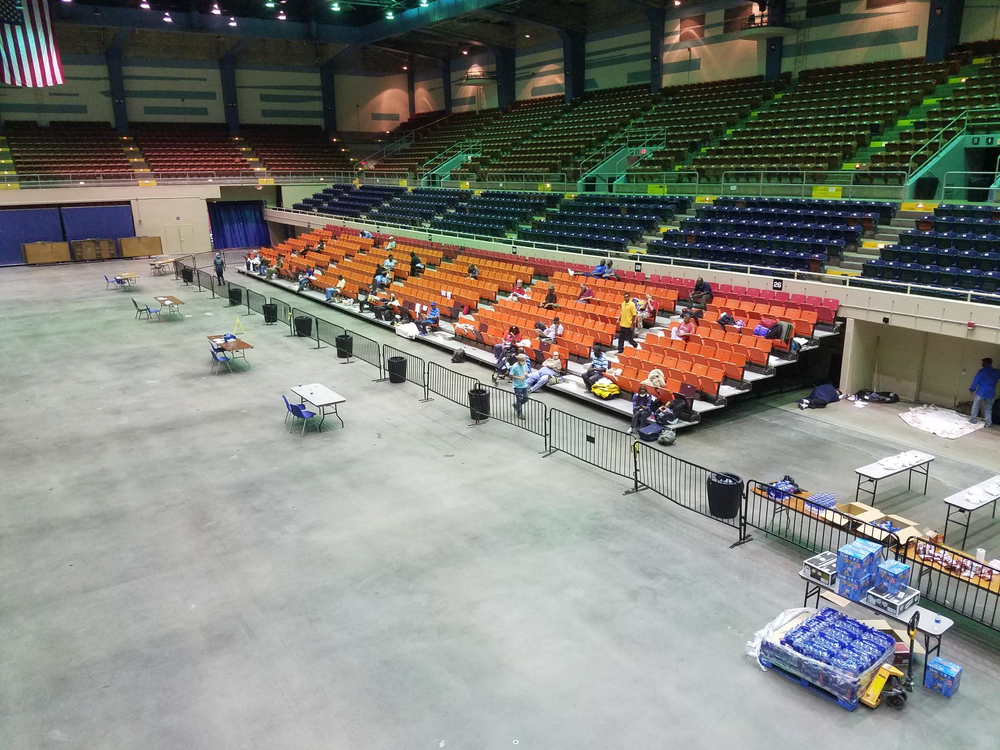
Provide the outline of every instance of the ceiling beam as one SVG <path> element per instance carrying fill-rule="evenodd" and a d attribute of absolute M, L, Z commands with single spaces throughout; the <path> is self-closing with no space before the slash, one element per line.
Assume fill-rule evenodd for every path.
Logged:
<path fill-rule="evenodd" d="M 508 21 L 514 23 L 521 23 L 556 30 L 577 30 L 577 26 L 570 26 L 563 24 L 558 24 L 554 22 L 533 17 L 527 17 L 504 11 L 488 8 L 484 8 L 479 11 L 480 13 L 502 20 Z"/>
<path fill-rule="evenodd" d="M 437 0 L 425 8 L 415 7 L 398 14 L 394 20 L 383 20 L 366 25 L 352 35 L 352 40 L 362 44 L 375 42 L 410 31 L 423 30 L 428 25 L 445 21 L 498 4 L 507 0 Z"/>
<path fill-rule="evenodd" d="M 490 40 L 474 37 L 464 34 L 456 34 L 429 28 L 423 28 L 416 31 L 418 33 L 449 40 L 460 44 L 465 44 L 484 47 L 496 47 L 513 49 L 512 45 L 502 43 Z"/>
<path fill-rule="evenodd" d="M 446 58 L 441 57 L 399 48 L 390 45 L 380 44 L 373 44 L 368 46 L 378 49 L 397 54 L 410 57 L 419 58 L 436 62 L 440 62 Z"/>

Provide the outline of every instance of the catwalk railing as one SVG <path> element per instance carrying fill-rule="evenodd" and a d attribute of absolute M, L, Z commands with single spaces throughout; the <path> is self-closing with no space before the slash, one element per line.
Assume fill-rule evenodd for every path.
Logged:
<path fill-rule="evenodd" d="M 306 316 L 313 322 L 310 340 L 335 346 L 338 335 L 352 336 L 356 358 L 377 367 L 380 375 L 404 375 L 403 381 L 417 385 L 423 402 L 434 394 L 470 410 L 472 423 L 502 422 L 544 438 L 546 457 L 559 452 L 631 482 L 625 494 L 650 490 L 675 504 L 737 530 L 735 545 L 751 541 L 750 530 L 755 529 L 811 553 L 836 550 L 855 539 L 864 538 L 882 544 L 884 557 L 894 557 L 913 566 L 911 582 L 926 600 L 1000 632 L 1000 573 L 962 552 L 936 544 L 911 539 L 904 543 L 894 534 L 838 511 L 807 506 L 807 497 L 777 493 L 765 482 L 750 480 L 745 487 L 738 513 L 730 519 L 713 514 L 708 497 L 708 485 L 712 470 L 676 457 L 653 445 L 644 444 L 621 430 L 598 424 L 531 399 L 520 404 L 524 419 L 518 417 L 516 394 L 386 344 L 382 344 L 271 297 L 270 303 L 277 306 L 279 322 L 285 322 L 294 336 L 296 317 Z M 205 274 L 204 288 L 215 289 L 215 278 Z M 405 363 L 405 375 L 399 370 L 397 357 Z"/>

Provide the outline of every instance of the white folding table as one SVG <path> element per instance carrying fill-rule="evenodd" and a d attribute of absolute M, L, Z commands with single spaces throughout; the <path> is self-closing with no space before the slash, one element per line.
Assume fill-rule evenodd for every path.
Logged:
<path fill-rule="evenodd" d="M 964 529 L 962 548 L 965 548 L 973 511 L 992 505 L 992 517 L 996 517 L 997 502 L 1000 498 L 1000 476 L 995 476 L 974 486 L 945 498 L 947 509 L 946 523 L 944 533 L 946 539 L 951 518 L 956 516 L 956 525 Z M 965 524 L 961 523 L 957 517 L 965 515 Z M 977 492 L 970 496 L 970 490 L 979 490 L 981 494 Z"/>
<path fill-rule="evenodd" d="M 860 491 L 870 495 L 874 506 L 879 481 L 908 471 L 908 489 L 912 489 L 912 477 L 914 472 L 925 477 L 925 483 L 923 493 L 926 495 L 930 463 L 936 458 L 932 455 L 918 451 L 908 451 L 904 454 L 910 459 L 894 467 L 885 467 L 879 461 L 855 469 L 858 478 L 855 501 L 859 501 Z M 871 490 L 866 486 L 871 484 Z"/>
<path fill-rule="evenodd" d="M 315 383 L 293 387 L 289 389 L 300 398 L 303 403 L 310 403 L 318 409 L 321 416 L 319 427 L 320 432 L 327 413 L 331 413 L 345 426 L 338 412 L 338 405 L 347 402 L 345 398 L 322 384 Z M 326 411 L 332 407 L 332 411 Z"/>

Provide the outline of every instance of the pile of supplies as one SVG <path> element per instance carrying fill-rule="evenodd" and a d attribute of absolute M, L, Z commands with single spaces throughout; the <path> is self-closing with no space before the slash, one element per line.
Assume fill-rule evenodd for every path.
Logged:
<path fill-rule="evenodd" d="M 922 562 L 935 564 L 947 571 L 952 571 L 967 579 L 977 578 L 986 583 L 991 582 L 993 577 L 997 573 L 991 565 L 984 562 L 975 561 L 968 558 L 952 555 L 947 549 L 918 540 L 915 547 L 915 553 Z"/>
<path fill-rule="evenodd" d="M 830 608 L 820 610 L 789 610 L 756 634 L 755 641 L 749 644 L 749 651 L 765 669 L 776 667 L 821 689 L 844 702 L 849 709 L 855 707 L 881 665 L 892 662 L 896 644 L 892 637 Z"/>

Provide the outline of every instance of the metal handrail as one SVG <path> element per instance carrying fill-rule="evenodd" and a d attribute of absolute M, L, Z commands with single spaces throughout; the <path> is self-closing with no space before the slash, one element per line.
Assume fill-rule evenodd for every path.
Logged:
<path fill-rule="evenodd" d="M 415 134 L 424 130 L 446 119 L 451 115 L 446 115 L 418 128 L 397 136 L 386 144 L 383 148 L 367 157 L 366 161 L 375 164 L 390 153 L 394 153 L 403 147 L 389 149 L 403 141 L 408 141 L 411 145 L 416 138 Z"/>
<path fill-rule="evenodd" d="M 433 162 L 449 154 L 449 152 L 454 152 L 452 156 L 456 155 L 464 150 L 478 150 L 477 156 L 481 154 L 482 146 L 482 139 L 468 138 L 453 145 L 432 157 L 422 164 L 418 170 L 419 175 L 428 171 L 427 167 Z M 449 156 L 440 163 L 442 164 L 452 157 Z"/>
<path fill-rule="evenodd" d="M 872 283 L 898 293 L 911 295 L 939 297 L 942 292 L 947 292 L 950 299 L 972 303 L 987 299 L 1000 306 L 1000 294 L 854 276 L 837 276 L 819 272 L 801 271 L 746 264 L 698 260 L 694 259 L 603 250 L 597 251 L 582 247 L 517 239 L 506 239 L 472 233 L 436 230 L 382 222 L 362 221 L 345 217 L 326 216 L 290 209 L 265 209 L 265 220 L 269 213 L 284 213 L 315 218 L 317 224 L 326 224 L 333 220 L 346 227 L 391 232 L 398 237 L 408 237 L 455 244 L 455 240 L 471 240 L 490 244 L 494 250 L 498 246 L 506 246 L 516 250 L 535 249 L 547 252 L 556 252 L 574 256 L 601 257 L 632 262 L 648 262 L 660 265 L 744 274 L 820 283 L 870 291 Z M 943 321 L 963 323 L 965 321 Z"/>
<path fill-rule="evenodd" d="M 612 153 L 623 148 L 635 147 L 639 148 L 649 146 L 661 142 L 665 144 L 667 128 L 631 128 L 627 127 L 617 133 L 615 137 L 609 140 L 584 157 L 579 166 L 581 174 L 587 174 L 591 168 L 591 163 L 595 166 L 608 158 Z"/>
<path fill-rule="evenodd" d="M 945 174 L 942 181 L 942 187 L 941 200 L 946 202 L 949 198 L 949 191 L 956 191 L 983 190 L 989 191 L 995 189 L 994 186 L 1000 176 L 1000 170 L 991 172 L 987 171 L 978 172 L 970 171 L 950 171 Z M 986 176 L 990 178 L 990 186 L 949 185 L 949 178 L 955 175 L 970 176 Z M 965 198 L 962 200 L 966 201 L 969 199 Z M 954 200 L 958 198 L 951 198 Z"/>
<path fill-rule="evenodd" d="M 236 173 L 226 173 L 193 170 L 186 172 L 97 173 L 26 174 L 12 173 L 0 176 L 0 184 L 15 185 L 22 189 L 62 188 L 71 187 L 118 187 L 123 186 L 138 187 L 144 182 L 154 182 L 158 185 L 271 185 L 300 185 L 320 183 L 349 183 L 359 179 L 363 184 L 379 184 L 385 180 L 406 179 L 408 173 L 382 173 L 377 178 L 354 172 L 291 170 L 269 170 L 265 172 L 243 171 Z"/>
<path fill-rule="evenodd" d="M 965 135 L 968 128 L 968 117 L 970 112 L 1000 111 L 1000 107 L 969 108 L 951 120 L 948 124 L 941 128 L 922 146 L 913 153 L 907 163 L 907 173 L 909 177 L 926 162 L 919 165 L 914 164 L 915 157 L 935 143 L 939 144 L 938 152 L 957 139 Z M 943 135 L 960 121 L 964 121 L 963 127 L 953 136 L 945 141 Z"/>
<path fill-rule="evenodd" d="M 568 176 L 562 172 L 557 173 L 535 172 L 487 172 L 485 183 L 492 183 L 519 182 L 530 182 L 551 184 L 558 184 L 569 185 Z"/>
<path fill-rule="evenodd" d="M 901 171 L 885 171 L 873 172 L 854 170 L 802 170 L 769 169 L 765 170 L 724 170 L 721 180 L 721 190 L 723 195 L 727 194 L 727 187 L 737 186 L 741 189 L 757 188 L 760 192 L 755 196 L 750 192 L 744 194 L 749 197 L 760 197 L 765 186 L 773 186 L 777 183 L 765 182 L 765 175 L 771 174 L 780 175 L 801 175 L 802 181 L 787 184 L 801 187 L 800 196 L 807 197 L 806 188 L 827 187 L 847 188 L 849 195 L 842 195 L 843 198 L 851 198 L 850 193 L 857 188 L 868 189 L 885 189 L 898 188 L 899 196 L 898 200 L 905 200 L 908 173 Z M 883 177 L 893 175 L 901 177 L 899 186 L 863 185 L 856 183 L 858 174 L 868 176 L 877 175 Z M 806 175 L 822 174 L 827 180 L 842 175 L 848 180 L 844 182 L 807 182 Z M 736 182 L 730 175 L 742 175 L 753 174 L 758 176 L 757 182 Z"/>

